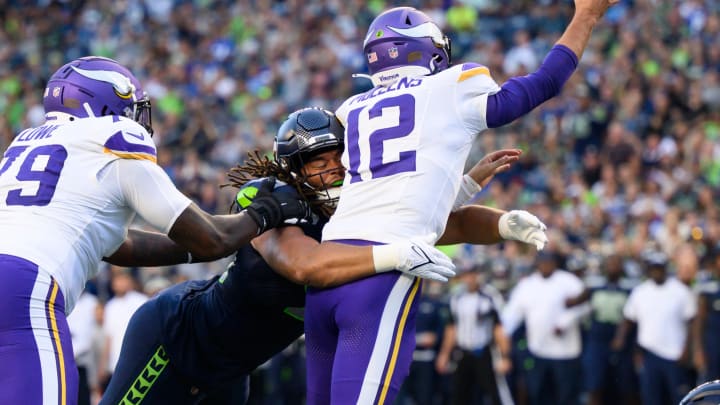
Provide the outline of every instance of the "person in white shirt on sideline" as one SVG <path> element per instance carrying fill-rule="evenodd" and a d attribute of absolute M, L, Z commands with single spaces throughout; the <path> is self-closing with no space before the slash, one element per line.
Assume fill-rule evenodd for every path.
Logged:
<path fill-rule="evenodd" d="M 531 405 L 552 404 L 574 405 L 578 403 L 581 384 L 581 368 L 580 357 L 582 347 L 580 329 L 580 319 L 587 311 L 587 305 L 583 305 L 567 308 L 565 301 L 569 298 L 578 296 L 584 289 L 582 281 L 572 273 L 558 268 L 558 258 L 554 253 L 541 251 L 536 260 L 537 271 L 519 281 L 511 293 L 509 300 L 502 313 L 502 324 L 509 337 L 521 323 L 525 322 L 529 352 L 534 361 L 534 367 L 528 371 L 527 380 L 528 396 Z"/>
<path fill-rule="evenodd" d="M 95 315 L 99 304 L 97 297 L 92 293 L 84 291 L 81 295 L 76 304 L 73 312 L 67 318 L 69 328 L 71 335 L 74 357 L 78 367 L 79 382 L 78 397 L 78 405 L 90 405 L 91 401 L 91 392 L 95 391 L 97 383 L 97 373 L 96 366 L 98 359 L 98 353 L 96 349 L 96 339 L 99 328 L 99 324 Z"/>
<path fill-rule="evenodd" d="M 697 311 L 696 300 L 690 288 L 674 277 L 668 277 L 667 272 L 668 258 L 661 252 L 652 252 L 644 255 L 648 279 L 633 289 L 623 309 L 624 319 L 613 341 L 613 349 L 618 350 L 622 349 L 627 333 L 637 324 L 637 342 L 643 354 L 642 370 L 640 377 L 642 404 L 647 405 L 677 404 L 692 387 L 687 370 L 683 364 L 689 361 L 688 331 Z"/>
<path fill-rule="evenodd" d="M 136 283 L 129 268 L 112 267 L 113 273 L 111 286 L 115 296 L 106 302 L 104 320 L 102 328 L 105 336 L 105 343 L 100 364 L 99 375 L 99 380 L 103 388 L 107 385 L 119 359 L 124 335 L 131 317 L 140 306 L 148 300 L 147 296 L 135 290 Z"/>

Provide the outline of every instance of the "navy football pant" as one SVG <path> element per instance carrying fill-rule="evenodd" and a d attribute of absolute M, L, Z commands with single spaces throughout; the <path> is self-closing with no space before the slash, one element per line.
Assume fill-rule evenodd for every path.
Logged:
<path fill-rule="evenodd" d="M 219 404 L 244 404 L 247 398 L 248 382 L 247 376 L 237 382 L 220 391 L 211 394 L 203 393 L 185 381 L 174 369 L 173 362 L 168 356 L 161 343 L 163 319 L 163 310 L 169 306 L 167 301 L 155 298 L 147 302 L 138 309 L 131 319 L 123 341 L 120 358 L 100 405 L 194 404 L 210 405 Z M 177 296 L 178 304 L 181 297 Z"/>

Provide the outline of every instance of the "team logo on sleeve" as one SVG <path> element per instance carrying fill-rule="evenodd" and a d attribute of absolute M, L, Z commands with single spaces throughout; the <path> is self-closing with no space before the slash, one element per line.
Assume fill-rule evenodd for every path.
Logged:
<path fill-rule="evenodd" d="M 393 47 L 388 49 L 388 54 L 390 58 L 395 59 L 397 58 L 399 54 L 398 51 L 397 47 Z"/>

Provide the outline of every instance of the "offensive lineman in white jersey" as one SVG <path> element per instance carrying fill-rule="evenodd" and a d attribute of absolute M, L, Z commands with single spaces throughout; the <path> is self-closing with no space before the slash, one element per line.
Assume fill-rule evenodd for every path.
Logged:
<path fill-rule="evenodd" d="M 450 42 L 428 16 L 414 8 L 400 7 L 383 12 L 370 25 L 363 45 L 374 89 L 346 100 L 335 113 L 346 129 L 342 162 L 347 170 L 336 212 L 323 230 L 323 240 L 360 245 L 378 245 L 425 235 L 441 235 L 457 221 L 451 213 L 455 198 L 463 185 L 462 171 L 472 143 L 481 131 L 504 125 L 523 115 L 558 93 L 575 68 L 596 23 L 615 0 L 575 0 L 576 11 L 572 21 L 537 71 L 527 76 L 512 78 L 501 87 L 491 77 L 487 68 L 473 62 L 450 67 Z M 308 288 L 305 322 L 307 357 L 308 405 L 392 403 L 409 370 L 414 342 L 415 327 L 414 322 L 420 280 L 404 274 L 389 272 L 330 289 Z M 501 233 L 509 228 L 499 223 L 500 234 L 506 239 L 516 238 Z M 453 239 L 444 234 L 438 242 L 443 243 Z M 476 229 L 477 238 L 488 232 L 484 229 Z M 528 221 L 515 215 L 513 222 Z"/>
<path fill-rule="evenodd" d="M 124 67 L 112 60 L 98 57 L 79 58 L 63 66 L 51 77 L 44 94 L 46 124 L 22 132 L 12 141 L 0 162 L 0 339 L 0 402 L 10 404 L 76 404 L 78 378 L 66 319 L 89 277 L 93 276 L 102 258 L 115 264 L 127 266 L 169 264 L 220 258 L 230 254 L 259 234 L 289 218 L 304 218 L 310 214 L 307 204 L 290 193 L 269 193 L 272 183 L 261 189 L 262 201 L 255 200 L 249 214 L 214 216 L 207 214 L 176 189 L 167 175 L 156 163 L 156 149 L 151 137 L 150 103 L 136 78 Z M 164 234 L 127 229 L 136 213 Z"/>

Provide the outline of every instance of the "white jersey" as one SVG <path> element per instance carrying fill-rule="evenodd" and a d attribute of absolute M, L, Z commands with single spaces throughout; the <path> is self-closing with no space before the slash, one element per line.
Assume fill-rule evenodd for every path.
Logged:
<path fill-rule="evenodd" d="M 378 87 L 346 100 L 335 113 L 345 127 L 345 149 L 341 160 L 347 169 L 338 207 L 323 231 L 323 240 L 358 239 L 388 243 L 433 233 L 439 238 L 443 232 L 455 198 L 459 190 L 464 166 L 475 137 L 487 127 L 486 118 L 487 97 L 501 90 L 486 67 L 471 62 L 449 68 L 432 76 L 404 77 L 387 87 Z"/>
<path fill-rule="evenodd" d="M 152 139 L 144 128 L 130 119 L 109 116 L 98 118 L 88 118 L 62 123 L 47 122 L 42 126 L 25 130 L 16 136 L 5 152 L 0 165 L 0 253 L 20 257 L 37 264 L 39 269 L 55 278 L 65 298 L 66 314 L 70 312 L 83 289 L 86 281 L 96 273 L 100 259 L 113 254 L 125 239 L 128 226 L 137 212 L 148 222 L 163 232 L 167 232 L 181 212 L 189 205 L 190 201 L 178 191 L 156 162 L 156 149 Z M 138 190 L 139 183 L 151 188 L 153 194 L 145 195 Z M 120 172 L 121 165 L 130 165 L 138 169 Z M 169 207 L 161 214 L 157 206 Z M 130 178 L 125 178 L 123 174 L 128 172 Z"/>

